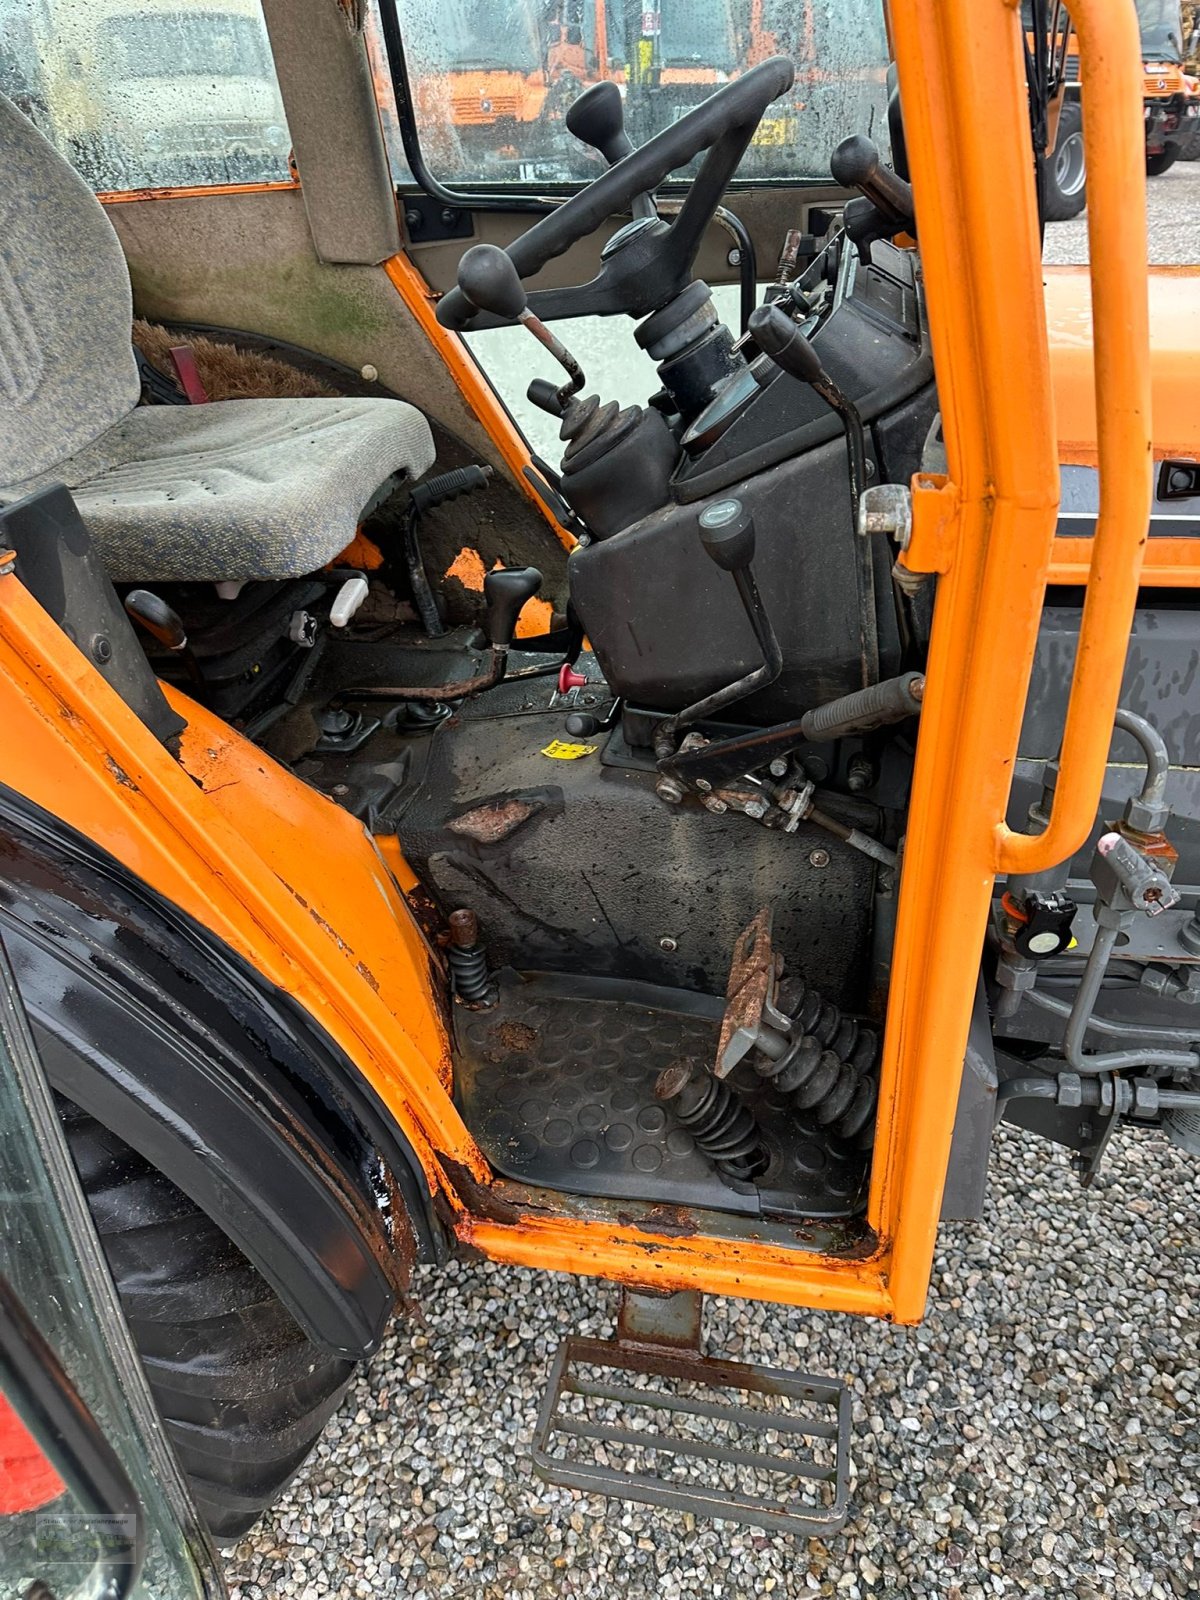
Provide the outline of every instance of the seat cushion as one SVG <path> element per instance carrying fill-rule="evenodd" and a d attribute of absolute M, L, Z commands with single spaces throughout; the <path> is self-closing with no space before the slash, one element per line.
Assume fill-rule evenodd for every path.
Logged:
<path fill-rule="evenodd" d="M 95 441 L 45 474 L 0 492 L 0 500 L 10 501 L 55 481 L 70 487 L 114 581 L 251 580 L 304 576 L 327 564 L 351 543 L 363 511 L 389 479 L 400 472 L 415 480 L 434 462 L 434 448 L 428 422 L 412 405 L 387 399 L 236 399 L 196 406 L 144 406 L 133 411 Z"/>

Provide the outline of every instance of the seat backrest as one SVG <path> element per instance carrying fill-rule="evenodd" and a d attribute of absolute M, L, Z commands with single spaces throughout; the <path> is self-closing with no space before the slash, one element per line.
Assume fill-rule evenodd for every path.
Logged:
<path fill-rule="evenodd" d="M 125 416 L 138 403 L 139 381 L 131 344 L 132 303 L 128 269 L 115 231 L 94 195 L 59 154 L 7 98 L 0 94 L 0 485 L 12 485 L 51 470 Z"/>

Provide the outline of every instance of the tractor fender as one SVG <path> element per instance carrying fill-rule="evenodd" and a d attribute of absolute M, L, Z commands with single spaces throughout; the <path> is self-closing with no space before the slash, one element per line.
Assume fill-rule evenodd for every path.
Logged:
<path fill-rule="evenodd" d="M 0 785 L 0 927 L 51 1087 L 120 1136 L 218 1224 L 269 1283 L 307 1334 L 330 1353 L 361 1360 L 377 1348 L 414 1260 L 441 1260 L 446 1248 L 422 1170 L 411 1148 L 347 1058 L 300 1006 L 225 945 L 80 833 Z"/>

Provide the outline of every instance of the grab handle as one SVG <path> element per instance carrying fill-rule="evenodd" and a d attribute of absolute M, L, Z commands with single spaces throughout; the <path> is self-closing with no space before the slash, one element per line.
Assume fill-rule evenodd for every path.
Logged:
<path fill-rule="evenodd" d="M 1140 43 L 1134 6 L 1105 0 L 1072 0 L 1071 15 L 1079 39 L 1085 161 L 1088 175 L 1088 219 L 1099 474 L 1099 508 L 1060 757 L 1060 768 L 1048 825 L 1038 836 L 1015 832 L 1002 823 L 997 826 L 997 869 L 1007 873 L 1035 873 L 1073 856 L 1091 831 L 1099 803 L 1138 591 L 1151 507 L 1151 394 L 1145 229 L 1129 220 L 1144 218 L 1146 185 Z"/>

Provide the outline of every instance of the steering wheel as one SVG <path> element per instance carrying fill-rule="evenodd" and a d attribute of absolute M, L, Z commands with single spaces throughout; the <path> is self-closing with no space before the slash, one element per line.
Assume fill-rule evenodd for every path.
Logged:
<path fill-rule="evenodd" d="M 669 221 L 655 215 L 637 215 L 606 243 L 599 273 L 588 284 L 532 292 L 527 309 L 542 319 L 589 314 L 643 316 L 669 303 L 686 285 L 703 236 L 767 106 L 790 88 L 795 79 L 792 60 L 779 56 L 759 64 L 631 152 L 513 242 L 506 250 L 521 280 L 528 279 L 578 241 L 590 235 L 614 214 L 633 206 L 638 197 L 651 193 L 669 174 L 703 152 L 708 152 L 679 212 Z M 437 319 L 443 326 L 460 331 L 507 324 L 513 317 L 484 311 L 459 287 L 446 294 L 438 304 Z"/>

